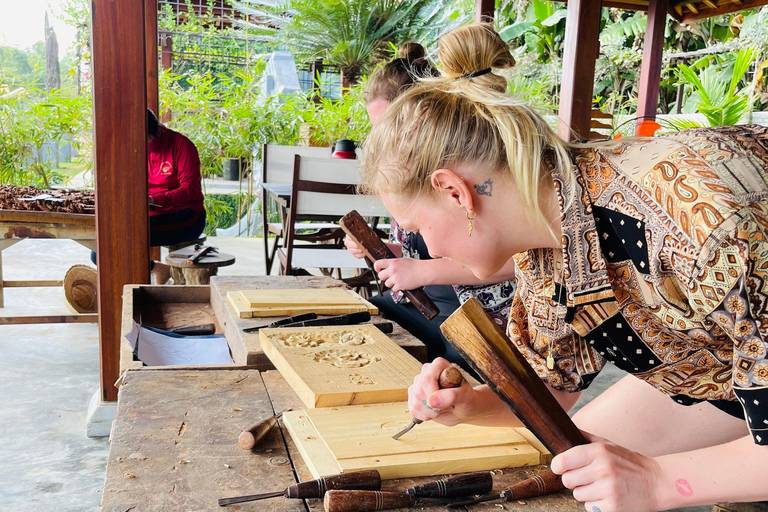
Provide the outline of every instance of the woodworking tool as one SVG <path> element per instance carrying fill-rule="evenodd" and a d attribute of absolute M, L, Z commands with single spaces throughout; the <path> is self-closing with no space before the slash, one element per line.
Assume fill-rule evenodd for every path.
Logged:
<path fill-rule="evenodd" d="M 438 379 L 438 384 L 440 389 L 459 388 L 464 380 L 460 370 L 452 365 L 442 371 Z M 392 439 L 397 440 L 412 429 L 415 426 L 423 422 L 424 421 L 414 418 L 413 418 L 410 424 L 402 430 L 395 434 Z"/>
<path fill-rule="evenodd" d="M 178 327 L 170 329 L 168 331 L 176 334 L 192 336 L 197 335 L 208 335 L 215 334 L 216 329 L 215 324 L 205 324 L 189 326 Z"/>
<path fill-rule="evenodd" d="M 490 471 L 484 471 L 458 475 L 438 480 L 409 488 L 405 492 L 418 498 L 453 498 L 486 494 L 492 491 L 493 483 L 493 478 Z"/>
<path fill-rule="evenodd" d="M 548 470 L 516 484 L 510 488 L 504 490 L 498 494 L 485 496 L 472 500 L 451 503 L 446 506 L 450 509 L 462 507 L 490 501 L 501 500 L 506 502 L 540 496 L 560 491 L 566 489 L 559 476 Z"/>
<path fill-rule="evenodd" d="M 353 210 L 340 220 L 340 226 L 354 243 L 355 242 L 365 254 L 370 266 L 377 260 L 395 258 L 395 256 L 378 235 L 365 221 L 357 211 Z M 402 292 L 426 318 L 431 320 L 439 314 L 439 309 L 421 287 L 416 289 Z"/>
<path fill-rule="evenodd" d="M 188 257 L 187 262 L 189 264 L 195 264 L 207 255 L 214 253 L 218 253 L 218 248 L 210 246 L 202 247 L 200 248 L 197 244 L 194 249 L 196 251 Z"/>
<path fill-rule="evenodd" d="M 266 325 L 257 326 L 243 329 L 243 332 L 248 333 L 258 332 L 261 328 L 276 328 L 285 325 L 307 320 L 317 319 L 318 315 L 314 313 L 304 313 L 279 320 Z"/>
<path fill-rule="evenodd" d="M 293 322 L 294 323 L 283 324 L 278 327 L 300 327 L 323 326 L 330 326 L 353 325 L 368 322 L 371 318 L 369 311 L 363 311 L 334 316 L 330 316 L 319 318 Z"/>
<path fill-rule="evenodd" d="M 278 415 L 268 418 L 257 423 L 245 430 L 241 432 L 238 438 L 238 445 L 245 450 L 250 450 L 260 442 L 277 423 L 277 420 L 281 417 L 284 412 L 291 410 L 290 408 L 285 411 L 281 411 Z"/>
<path fill-rule="evenodd" d="M 441 498 L 419 498 L 407 493 L 383 491 L 355 490 L 329 490 L 324 496 L 324 512 L 362 512 L 412 507 L 422 503 L 426 500 L 439 500 L 442 504 L 446 501 Z"/>
<path fill-rule="evenodd" d="M 291 486 L 282 491 L 237 497 L 218 499 L 218 505 L 224 506 L 276 497 L 283 497 L 293 499 L 322 499 L 329 492 L 341 489 L 357 491 L 357 490 L 378 491 L 381 487 L 381 476 L 375 469 L 355 472 L 345 473 L 300 483 Z"/>

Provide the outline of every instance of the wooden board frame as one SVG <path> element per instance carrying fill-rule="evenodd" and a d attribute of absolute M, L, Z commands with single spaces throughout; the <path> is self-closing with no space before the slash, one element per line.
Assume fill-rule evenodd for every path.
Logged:
<path fill-rule="evenodd" d="M 259 289 L 231 291 L 227 293 L 227 299 L 237 313 L 240 318 L 292 316 L 299 314 L 312 312 L 322 315 L 338 315 L 357 312 L 367 311 L 373 315 L 378 314 L 378 308 L 352 290 L 340 288 L 318 289 L 309 289 L 277 289 L 271 290 Z"/>

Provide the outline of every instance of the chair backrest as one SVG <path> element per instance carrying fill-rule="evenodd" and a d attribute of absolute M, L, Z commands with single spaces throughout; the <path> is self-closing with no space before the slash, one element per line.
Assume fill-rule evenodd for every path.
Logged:
<path fill-rule="evenodd" d="M 299 216 L 317 215 L 322 216 L 338 216 L 339 218 L 353 210 L 357 210 L 363 217 L 385 217 L 389 216 L 380 198 L 376 196 L 357 194 L 356 190 L 360 177 L 358 167 L 359 163 L 355 160 L 303 157 L 296 154 L 291 204 L 292 213 Z"/>
<path fill-rule="evenodd" d="M 303 157 L 330 158 L 332 150 L 328 147 L 316 147 L 298 146 L 272 145 L 264 144 L 262 154 L 262 183 L 283 183 L 288 184 L 292 183 L 294 172 L 294 158 L 297 154 Z"/>

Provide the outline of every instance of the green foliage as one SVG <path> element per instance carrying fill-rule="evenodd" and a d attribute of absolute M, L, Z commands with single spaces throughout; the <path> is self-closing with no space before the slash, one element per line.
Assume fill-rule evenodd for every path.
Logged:
<path fill-rule="evenodd" d="M 246 193 L 238 194 L 206 194 L 204 197 L 204 203 L 206 210 L 206 221 L 205 234 L 208 236 L 216 236 L 216 228 L 227 228 L 232 226 L 238 222 L 245 214 L 255 199 L 254 197 Z M 260 219 L 252 219 L 257 223 Z"/>
<path fill-rule="evenodd" d="M 705 116 L 710 126 L 735 125 L 750 111 L 749 92 L 738 89 L 755 57 L 756 51 L 749 47 L 738 52 L 734 59 L 727 57 L 706 57 L 691 66 L 681 64 L 678 69 L 679 81 L 689 83 L 694 92 L 688 100 L 693 100 L 699 112 Z"/>
<path fill-rule="evenodd" d="M 8 46 L 0 46 L 0 85 L 6 84 L 31 88 L 43 88 L 45 84 L 46 71 L 45 68 L 45 46 L 43 42 L 37 42 L 31 48 L 24 50 Z"/>
<path fill-rule="evenodd" d="M 347 94 L 337 101 L 323 98 L 318 104 L 308 103 L 311 109 L 305 120 L 311 127 L 311 139 L 314 144 L 322 146 L 330 146 L 340 139 L 349 139 L 359 142 L 363 140 L 370 130 L 370 125 L 363 97 L 363 87 L 359 86 L 354 88 Z"/>
<path fill-rule="evenodd" d="M 298 62 L 307 62 L 322 58 L 339 66 L 347 80 L 352 84 L 356 83 L 366 72 L 371 64 L 381 59 L 390 42 L 397 45 L 413 39 L 427 45 L 433 43 L 442 33 L 466 19 L 466 15 L 451 7 L 453 3 L 433 0 L 245 0 L 231 2 L 241 12 L 267 21 L 269 25 L 248 25 L 252 30 L 279 45 L 287 46 L 296 56 Z"/>

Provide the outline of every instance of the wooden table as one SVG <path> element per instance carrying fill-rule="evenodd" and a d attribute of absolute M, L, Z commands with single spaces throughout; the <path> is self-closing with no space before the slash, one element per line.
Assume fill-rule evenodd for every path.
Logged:
<path fill-rule="evenodd" d="M 114 426 L 101 508 L 101 512 L 189 512 L 222 510 L 217 505 L 218 498 L 280 490 L 296 482 L 312 478 L 288 433 L 282 428 L 274 431 L 253 451 L 242 450 L 236 443 L 241 429 L 288 407 L 298 409 L 303 407 L 299 398 L 276 371 L 260 372 L 253 370 L 132 370 L 125 376 L 119 396 L 117 417 Z M 501 504 L 493 502 L 472 507 L 471 511 L 578 511 L 584 509 L 567 491 L 550 496 Z M 321 500 L 291 500 L 276 498 L 262 501 L 230 506 L 226 510 L 245 511 L 321 511 Z M 494 492 L 542 470 L 542 466 L 508 469 L 495 477 Z M 397 490 L 431 480 L 426 478 L 384 481 L 383 490 Z M 441 506 L 422 507 L 417 509 L 428 512 L 445 511 Z"/>
<path fill-rule="evenodd" d="M 223 253 L 210 253 L 201 258 L 195 263 L 189 263 L 188 261 L 197 251 L 195 245 L 191 245 L 172 252 L 166 257 L 165 261 L 171 268 L 171 275 L 176 285 L 190 284 L 191 285 L 204 285 L 210 283 L 210 278 L 216 275 L 219 267 L 234 265 L 236 260 L 235 256 Z"/>
<path fill-rule="evenodd" d="M 95 251 L 96 236 L 95 215 L 34 211 L 0 210 L 0 308 L 4 307 L 4 287 L 51 287 L 62 286 L 63 280 L 29 280 L 11 281 L 2 279 L 2 251 L 25 239 L 71 239 Z M 53 315 L 0 317 L 0 324 L 57 323 L 84 322 L 97 322 L 98 314 L 82 314 L 80 315 Z"/>

